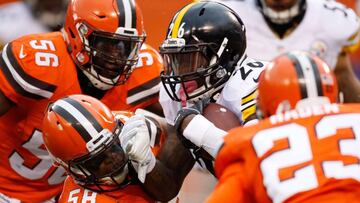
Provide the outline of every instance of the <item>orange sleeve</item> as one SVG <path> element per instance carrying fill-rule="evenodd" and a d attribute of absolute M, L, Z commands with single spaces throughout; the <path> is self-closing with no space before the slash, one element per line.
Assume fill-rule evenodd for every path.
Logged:
<path fill-rule="evenodd" d="M 244 183 L 242 180 L 245 173 L 242 173 L 242 167 L 240 163 L 235 163 L 231 165 L 230 165 L 226 168 L 221 176 L 220 175 L 219 181 L 215 189 L 211 195 L 207 199 L 206 203 L 217 203 L 221 202 L 228 203 L 226 202 L 237 203 L 248 202 L 245 197 L 244 186 L 243 188 Z"/>
<path fill-rule="evenodd" d="M 158 98 L 160 86 L 160 74 L 162 70 L 163 66 L 163 62 L 161 57 L 157 51 L 148 45 L 144 44 L 140 52 L 138 64 L 132 73 L 129 79 L 126 83 L 127 87 L 127 103 L 137 108 L 143 108 L 152 104 L 158 102 Z"/>
<path fill-rule="evenodd" d="M 52 97 L 56 89 L 57 80 L 58 80 L 60 60 L 58 56 L 62 54 L 64 45 L 60 44 L 61 38 L 55 34 L 50 36 L 46 35 L 31 35 L 20 38 L 5 45 L 0 56 L 0 89 L 4 94 L 8 98 L 17 104 L 26 104 L 43 99 L 48 99 Z"/>

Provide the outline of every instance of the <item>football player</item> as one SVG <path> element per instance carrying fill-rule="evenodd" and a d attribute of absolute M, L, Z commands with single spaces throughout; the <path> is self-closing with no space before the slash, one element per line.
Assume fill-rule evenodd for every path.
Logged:
<path fill-rule="evenodd" d="M 50 1 L 46 0 L 23 0 L 27 3 L 31 10 L 34 17 L 50 30 L 56 31 L 60 30 L 64 22 L 68 0 L 54 0 Z"/>
<path fill-rule="evenodd" d="M 161 74 L 162 85 L 160 91 L 160 101 L 167 121 L 170 125 L 174 125 L 177 130 L 181 127 L 181 118 L 185 118 L 186 113 L 180 110 L 185 107 L 195 106 L 201 112 L 208 102 L 215 102 L 227 108 L 231 111 L 236 114 L 241 124 L 249 124 L 255 121 L 255 101 L 258 78 L 264 67 L 264 63 L 247 57 L 246 52 L 246 46 L 245 27 L 238 15 L 232 10 L 220 3 L 208 1 L 197 1 L 185 6 L 176 13 L 170 23 L 166 39 L 160 47 L 160 51 L 164 60 L 164 70 Z M 193 151 L 196 158 L 199 158 L 201 165 L 206 167 L 209 171 L 213 172 L 212 164 L 212 160 L 207 158 L 203 157 L 196 148 Z M 196 123 L 198 130 L 206 132 L 207 128 L 200 123 Z M 184 145 L 191 150 L 194 146 L 185 142 Z M 214 139 L 214 145 L 219 144 Z"/>
<path fill-rule="evenodd" d="M 249 56 L 261 60 L 270 60 L 282 53 L 293 50 L 301 50 L 308 51 L 319 56 L 328 63 L 330 67 L 334 69 L 340 90 L 343 95 L 345 102 L 356 102 L 360 101 L 360 84 L 353 71 L 349 60 L 348 53 L 357 49 L 359 42 L 360 21 L 354 11 L 335 1 L 319 0 L 247 0 L 243 1 L 225 0 L 219 2 L 221 2 L 233 9 L 242 18 L 247 29 L 247 33 L 248 52 Z"/>
<path fill-rule="evenodd" d="M 169 124 L 173 125 L 178 112 L 183 107 L 191 106 L 200 100 L 204 100 L 208 99 L 212 102 L 218 103 L 226 107 L 236 114 L 241 122 L 244 123 L 255 114 L 255 100 L 257 81 L 260 74 L 264 67 L 264 63 L 247 57 L 246 52 L 246 46 L 245 27 L 241 20 L 236 13 L 227 7 L 219 3 L 207 1 L 201 1 L 189 4 L 178 11 L 174 16 L 169 26 L 166 39 L 160 47 L 160 51 L 164 60 L 164 70 L 161 74 L 162 86 L 160 90 L 160 102 L 163 108 L 165 116 Z"/>
<path fill-rule="evenodd" d="M 65 182 L 59 202 L 72 202 L 76 203 L 87 202 L 107 203 L 112 202 L 155 202 L 151 195 L 155 196 L 161 201 L 169 201 L 171 197 L 164 197 L 169 191 L 175 180 L 163 165 L 160 160 L 156 160 L 155 155 L 164 139 L 156 121 L 151 118 L 146 118 L 142 115 L 134 115 L 130 112 L 123 111 L 119 112 L 113 112 L 100 101 L 92 97 L 83 95 L 71 95 L 58 100 L 50 106 L 46 112 L 43 124 L 43 138 L 46 147 L 56 163 L 66 169 L 69 175 Z"/>
<path fill-rule="evenodd" d="M 11 41 L 21 36 L 33 33 L 43 33 L 48 31 L 48 29 L 36 19 L 34 17 L 24 1 L 20 0 L 1 0 L 0 5 L 0 51 L 6 43 Z"/>
<path fill-rule="evenodd" d="M 259 202 L 263 203 L 272 202 L 358 202 L 360 195 L 360 167 L 359 163 L 360 133 L 360 119 L 359 104 L 338 104 L 338 92 L 336 79 L 333 72 L 326 63 L 319 58 L 303 52 L 289 52 L 273 60 L 265 69 L 260 77 L 258 102 L 259 106 L 259 114 L 266 118 L 255 125 L 231 130 L 225 138 L 222 146 L 216 156 L 215 165 L 216 174 L 219 179 L 219 183 L 207 202 Z M 201 115 L 197 115 L 192 119 L 202 119 Z M 195 142 L 201 138 L 189 138 Z"/>
<path fill-rule="evenodd" d="M 159 54 L 150 46 L 143 44 L 145 37 L 141 12 L 138 6 L 131 0 L 114 1 L 110 0 L 73 0 L 69 2 L 66 20 L 62 32 L 28 35 L 17 39 L 5 45 L 0 58 L 0 124 L 2 143 L 0 147 L 0 194 L 10 201 L 14 199 L 26 202 L 41 202 L 50 199 L 60 193 L 65 176 L 62 168 L 53 167 L 50 159 L 43 146 L 41 122 L 48 104 L 66 95 L 82 93 L 101 99 L 111 110 L 131 110 L 156 106 L 158 102 L 158 92 L 160 85 L 159 77 L 162 66 L 162 61 Z"/>

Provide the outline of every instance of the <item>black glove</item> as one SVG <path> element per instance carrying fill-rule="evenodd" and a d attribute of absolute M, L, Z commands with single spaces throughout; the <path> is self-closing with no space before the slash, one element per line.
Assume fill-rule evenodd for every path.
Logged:
<path fill-rule="evenodd" d="M 210 103 L 210 99 L 209 97 L 205 97 L 194 103 L 194 105 L 189 108 L 192 108 L 197 110 L 201 113 L 199 114 L 202 114 L 205 107 Z"/>
<path fill-rule="evenodd" d="M 213 165 L 213 161 L 212 158 L 206 158 L 209 157 L 211 156 L 209 154 L 207 157 L 203 157 L 204 153 L 206 154 L 208 153 L 201 148 L 197 146 L 187 139 L 185 138 L 180 130 L 183 121 L 187 116 L 192 115 L 196 115 L 201 114 L 203 113 L 203 109 L 210 103 L 210 98 L 205 98 L 196 102 L 193 106 L 184 108 L 179 111 L 175 120 L 175 128 L 177 132 L 177 135 L 180 140 L 186 148 L 191 149 L 191 153 L 193 154 L 195 160 L 204 168 L 205 168 L 215 176 Z"/>
<path fill-rule="evenodd" d="M 210 103 L 210 98 L 206 97 L 199 100 L 192 106 L 190 107 L 185 107 L 178 111 L 177 117 L 175 119 L 175 125 L 174 125 L 177 132 L 177 134 L 179 138 L 187 148 L 196 149 L 198 148 L 183 136 L 181 131 L 180 130 L 183 120 L 188 116 L 192 114 L 194 115 L 201 114 L 203 113 L 203 109 Z"/>
<path fill-rule="evenodd" d="M 201 113 L 196 109 L 186 107 L 178 111 L 177 117 L 175 119 L 175 124 L 174 126 L 176 130 L 178 138 L 179 138 L 186 148 L 193 149 L 198 149 L 198 147 L 192 143 L 187 139 L 184 137 L 181 131 L 181 126 L 183 121 L 187 116 L 192 115 L 197 115 Z"/>

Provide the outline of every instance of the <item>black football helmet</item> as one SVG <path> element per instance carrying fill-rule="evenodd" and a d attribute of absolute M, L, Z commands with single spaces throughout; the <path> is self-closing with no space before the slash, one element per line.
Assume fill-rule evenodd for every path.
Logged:
<path fill-rule="evenodd" d="M 306 0 L 281 1 L 273 1 L 271 4 L 266 2 L 266 0 L 257 0 L 257 4 L 259 7 L 261 12 L 264 16 L 266 18 L 271 22 L 279 25 L 286 24 L 290 23 L 293 19 L 304 14 L 306 10 Z"/>
<path fill-rule="evenodd" d="M 171 99 L 177 101 L 195 101 L 207 97 L 211 97 L 220 91 L 233 72 L 237 62 L 243 57 L 246 47 L 245 27 L 239 16 L 232 10 L 224 5 L 216 2 L 204 1 L 189 4 L 178 11 L 173 18 L 169 26 L 166 39 L 160 47 L 160 51 L 164 60 L 164 70 L 161 74 L 162 83 Z"/>

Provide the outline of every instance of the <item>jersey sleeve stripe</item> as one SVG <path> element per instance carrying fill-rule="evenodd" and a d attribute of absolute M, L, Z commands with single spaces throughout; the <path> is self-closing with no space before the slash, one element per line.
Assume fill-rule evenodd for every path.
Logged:
<path fill-rule="evenodd" d="M 7 55 L 11 63 L 15 69 L 20 75 L 26 81 L 30 84 L 42 90 L 45 90 L 52 93 L 56 90 L 56 86 L 45 82 L 35 78 L 25 72 L 24 71 L 23 69 L 16 59 L 12 51 L 12 45 L 10 42 L 9 46 L 8 53 Z"/>
<path fill-rule="evenodd" d="M 158 85 L 153 88 L 146 91 L 140 93 L 131 97 L 128 97 L 127 100 L 127 104 L 132 105 L 136 105 L 141 103 L 154 97 L 159 95 L 160 85 L 159 83 Z"/>
<path fill-rule="evenodd" d="M 252 100 L 246 103 L 241 105 L 241 111 L 243 111 L 253 105 L 256 104 L 256 100 Z"/>
<path fill-rule="evenodd" d="M 160 87 L 160 78 L 158 78 L 158 77 L 154 79 L 149 81 L 150 82 L 145 83 L 140 86 L 134 88 L 128 91 L 127 104 L 139 103 L 139 100 L 142 100 L 159 93 Z"/>
<path fill-rule="evenodd" d="M 358 29 L 357 29 L 355 33 L 348 38 L 347 41 L 348 42 L 347 45 L 344 46 L 342 50 L 343 52 L 347 52 L 351 53 L 355 51 L 359 48 L 360 44 L 360 28 Z"/>
<path fill-rule="evenodd" d="M 256 107 L 255 102 L 254 104 L 250 106 L 243 110 L 242 111 L 242 120 L 245 121 L 252 115 L 254 115 L 256 112 Z"/>
<path fill-rule="evenodd" d="M 158 85 L 159 83 L 160 85 L 160 79 L 161 78 L 157 77 L 153 79 L 136 87 L 129 90 L 128 93 L 128 97 L 131 96 L 135 95 L 143 91 L 145 91 L 154 87 Z"/>
<path fill-rule="evenodd" d="M 359 41 L 360 29 L 359 27 L 354 34 L 353 34 L 346 40 L 349 42 L 353 42 L 357 43 Z"/>
<path fill-rule="evenodd" d="M 241 104 L 243 105 L 255 99 L 257 93 L 257 89 L 254 90 L 250 93 L 242 98 Z"/>
<path fill-rule="evenodd" d="M 4 75 L 8 82 L 15 91 L 16 92 L 21 95 L 29 98 L 36 99 L 42 99 L 43 97 L 33 94 L 30 93 L 20 86 L 13 77 L 11 73 L 7 67 L 5 62 L 1 56 L 0 59 L 0 68 L 3 75 L 4 73 Z M 3 51 L 5 51 L 4 49 Z M 1 55 L 3 55 L 2 53 Z"/>
<path fill-rule="evenodd" d="M 52 96 L 56 88 L 56 86 L 44 82 L 32 77 L 26 73 L 24 71 L 18 63 L 12 51 L 12 47 L 11 43 L 5 46 L 2 53 L 0 58 L 1 64 L 1 69 L 8 81 L 12 86 L 15 90 L 15 91 L 24 96 L 36 99 L 49 98 Z"/>

